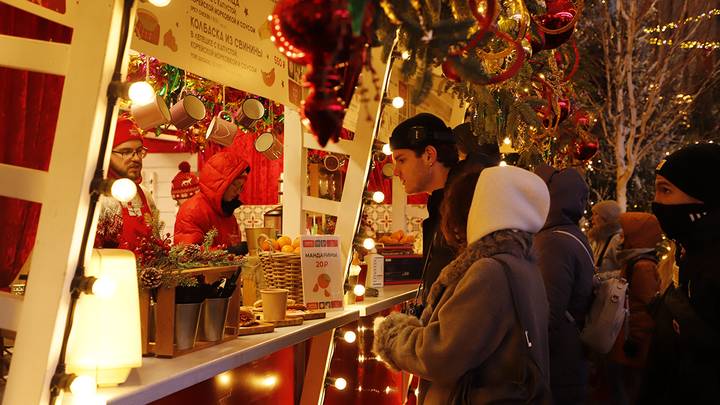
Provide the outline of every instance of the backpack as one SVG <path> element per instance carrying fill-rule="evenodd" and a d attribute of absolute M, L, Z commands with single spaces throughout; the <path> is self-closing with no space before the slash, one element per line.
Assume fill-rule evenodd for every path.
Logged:
<path fill-rule="evenodd" d="M 594 266 L 595 272 L 593 279 L 593 289 L 594 295 L 590 310 L 586 316 L 584 327 L 580 332 L 580 338 L 583 343 L 595 352 L 605 354 L 610 351 L 618 336 L 627 316 L 627 297 L 628 283 L 624 278 L 618 277 L 601 278 L 598 272 L 598 268 Z M 553 232 L 568 235 L 577 241 L 586 252 L 590 261 L 594 264 L 593 256 L 582 242 L 575 236 L 568 232 L 557 230 Z M 566 310 L 566 316 L 570 317 Z"/>

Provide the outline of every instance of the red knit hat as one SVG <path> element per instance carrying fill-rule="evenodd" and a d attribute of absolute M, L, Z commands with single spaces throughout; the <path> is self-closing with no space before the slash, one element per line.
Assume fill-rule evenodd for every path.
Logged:
<path fill-rule="evenodd" d="M 187 161 L 182 161 L 178 167 L 180 171 L 172 180 L 171 195 L 174 200 L 190 198 L 199 191 L 199 179 L 194 173 L 190 172 L 191 167 Z"/>
<path fill-rule="evenodd" d="M 143 141 L 143 137 L 141 131 L 137 125 L 130 119 L 124 116 L 119 116 L 116 126 L 115 135 L 113 141 L 113 149 L 118 145 L 131 140 L 138 140 Z"/>

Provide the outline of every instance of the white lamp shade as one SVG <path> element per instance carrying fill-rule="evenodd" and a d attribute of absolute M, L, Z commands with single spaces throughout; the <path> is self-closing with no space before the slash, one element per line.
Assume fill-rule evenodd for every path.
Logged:
<path fill-rule="evenodd" d="M 135 257 L 131 251 L 118 249 L 93 249 L 90 265 L 86 268 L 86 275 L 111 280 L 115 285 L 114 294 L 110 297 L 101 298 L 93 295 L 82 294 L 77 302 L 72 330 L 68 341 L 66 362 L 68 373 L 96 376 L 98 386 L 113 386 L 125 382 L 131 370 L 142 365 L 142 348 L 140 326 L 140 309 Z"/>

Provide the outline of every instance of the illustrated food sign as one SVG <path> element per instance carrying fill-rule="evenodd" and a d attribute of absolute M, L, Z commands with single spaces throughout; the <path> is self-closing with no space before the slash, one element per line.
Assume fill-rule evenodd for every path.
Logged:
<path fill-rule="evenodd" d="M 344 283 L 344 274 L 341 264 L 340 256 L 339 237 L 330 235 L 314 236 L 301 236 L 301 261 L 304 304 L 311 310 L 335 310 L 343 308 Z"/>
<path fill-rule="evenodd" d="M 274 10 L 273 0 L 187 0 L 171 2 L 167 7 L 157 8 L 146 2 L 139 3 L 131 49 L 153 56 L 161 61 L 186 70 L 222 84 L 274 100 L 287 105 L 292 94 L 296 100 L 299 83 L 289 83 L 288 75 L 297 76 L 297 67 L 289 65 L 286 57 L 278 52 L 271 40 L 267 17 Z"/>

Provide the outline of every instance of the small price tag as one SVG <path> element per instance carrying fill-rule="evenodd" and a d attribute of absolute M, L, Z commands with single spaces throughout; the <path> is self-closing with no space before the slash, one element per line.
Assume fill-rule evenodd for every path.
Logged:
<path fill-rule="evenodd" d="M 301 261 L 304 304 L 311 310 L 337 310 L 343 308 L 344 282 L 344 275 L 341 264 L 339 237 L 331 235 L 301 236 Z"/>

